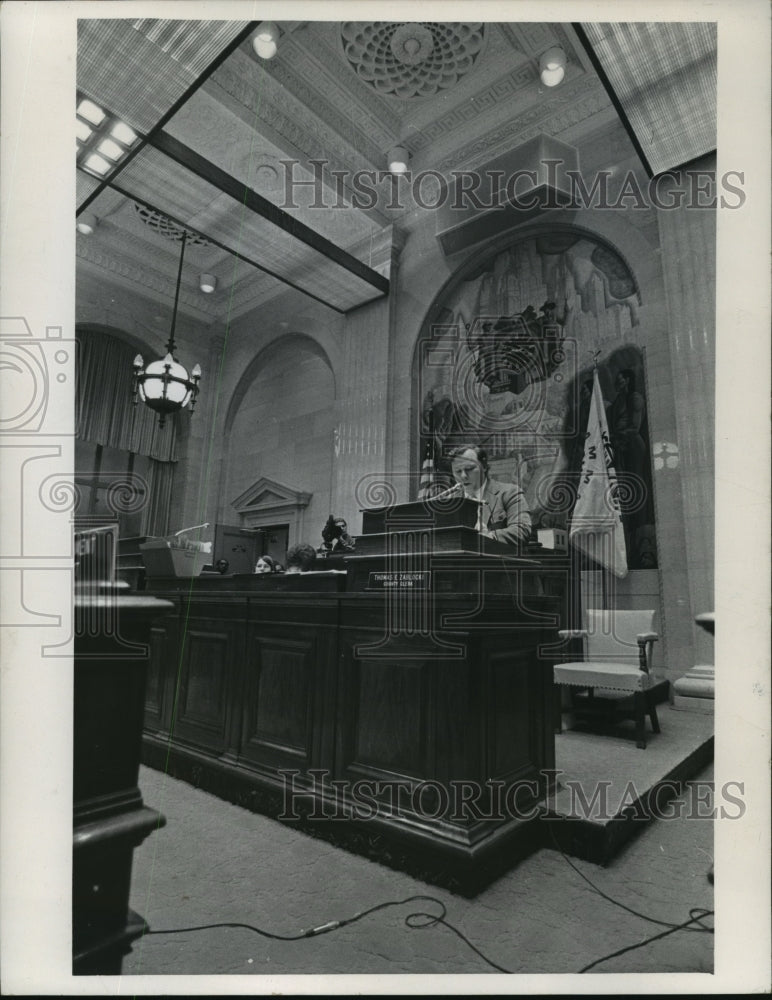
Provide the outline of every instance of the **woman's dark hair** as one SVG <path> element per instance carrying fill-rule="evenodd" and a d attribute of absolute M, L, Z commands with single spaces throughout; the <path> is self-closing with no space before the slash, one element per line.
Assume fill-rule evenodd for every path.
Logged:
<path fill-rule="evenodd" d="M 631 369 L 627 368 L 623 369 L 619 372 L 628 382 L 628 389 L 631 394 L 635 391 L 635 372 Z"/>
<path fill-rule="evenodd" d="M 470 451 L 474 453 L 477 460 L 485 473 L 487 474 L 489 469 L 487 452 L 481 447 L 470 444 L 454 447 L 449 456 L 451 461 L 462 456 L 465 452 Z"/>
<path fill-rule="evenodd" d="M 316 560 L 316 551 L 309 543 L 300 543 L 288 549 L 286 563 L 288 568 L 294 566 L 299 568 L 301 572 L 305 572 L 311 569 Z"/>

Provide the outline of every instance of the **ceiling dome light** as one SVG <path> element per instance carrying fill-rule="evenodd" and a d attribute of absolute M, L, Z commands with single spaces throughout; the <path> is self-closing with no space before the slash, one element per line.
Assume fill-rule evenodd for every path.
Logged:
<path fill-rule="evenodd" d="M 395 146 L 388 152 L 388 167 L 390 172 L 396 174 L 402 174 L 406 172 L 408 168 L 409 154 L 408 150 L 402 146 Z"/>
<path fill-rule="evenodd" d="M 549 49 L 540 57 L 539 64 L 540 77 L 543 84 L 548 87 L 553 87 L 559 84 L 563 79 L 565 74 L 566 58 L 564 50 L 560 46 L 556 46 Z"/>
<path fill-rule="evenodd" d="M 83 213 L 76 221 L 76 227 L 78 232 L 84 235 L 92 235 L 98 223 L 97 217 L 92 213 Z"/>
<path fill-rule="evenodd" d="M 201 274 L 199 278 L 199 286 L 201 291 L 207 294 L 211 294 L 216 290 L 217 284 L 217 277 L 211 274 Z"/>
<path fill-rule="evenodd" d="M 279 31 L 277 26 L 274 22 L 263 21 L 253 37 L 252 42 L 254 50 L 259 57 L 265 59 L 270 59 L 274 57 L 277 51 L 278 45 Z"/>

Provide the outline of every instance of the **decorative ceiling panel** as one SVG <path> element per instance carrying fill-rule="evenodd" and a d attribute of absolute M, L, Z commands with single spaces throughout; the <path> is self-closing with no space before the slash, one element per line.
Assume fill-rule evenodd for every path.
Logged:
<path fill-rule="evenodd" d="M 107 187 L 91 205 L 100 223 L 92 236 L 76 236 L 76 252 L 79 259 L 101 267 L 113 277 L 135 284 L 143 293 L 156 292 L 159 307 L 163 304 L 170 308 L 173 301 L 180 254 L 179 244 L 161 231 L 172 224 L 166 217 L 160 227 L 153 222 L 155 216 L 143 205 Z M 282 291 L 285 286 L 277 280 L 208 241 L 204 244 L 191 226 L 185 250 L 180 305 L 184 311 L 201 319 L 226 319 L 248 310 L 258 297 L 270 297 Z M 218 280 L 216 293 L 207 295 L 199 290 L 199 275 L 204 272 L 214 274 Z"/>
<path fill-rule="evenodd" d="M 624 111 L 653 172 L 657 173 L 678 167 L 716 149 L 717 107 L 717 28 L 714 22 L 689 23 L 589 23 L 582 25 L 588 40 Z"/>
<path fill-rule="evenodd" d="M 157 270 L 167 288 L 174 264 L 157 245 L 163 239 L 140 220 L 129 199 L 138 198 L 216 243 L 212 249 L 190 247 L 190 281 L 195 282 L 195 256 L 210 253 L 212 263 L 200 270 L 230 276 L 230 305 L 243 312 L 290 284 L 344 312 L 384 294 L 388 285 L 372 268 L 373 245 L 391 260 L 390 224 L 409 216 L 412 200 L 386 207 L 392 188 L 378 184 L 378 200 L 370 209 L 311 210 L 309 188 L 298 193 L 299 210 L 286 210 L 281 159 L 295 159 L 298 178 L 310 180 L 310 160 L 323 160 L 341 179 L 341 199 L 347 200 L 356 171 L 384 168 L 386 149 L 394 143 L 409 147 L 412 172 L 470 170 L 541 132 L 581 146 L 580 137 L 604 125 L 623 108 L 656 170 L 680 164 L 715 147 L 715 26 L 711 24 L 608 24 L 580 26 L 531 22 L 448 24 L 423 23 L 281 22 L 279 51 L 271 61 L 257 60 L 249 40 L 254 22 L 83 19 L 79 21 L 78 89 L 128 123 L 142 137 L 127 155 L 136 157 L 108 178 L 108 188 L 80 169 L 77 174 L 78 205 L 111 222 L 94 233 L 104 259 L 122 260 L 120 273 L 129 280 L 144 268 Z M 557 43 L 567 52 L 566 80 L 552 91 L 541 85 L 538 74 L 539 55 Z M 328 173 L 323 202 L 337 201 Z M 597 162 L 605 165 L 613 151 L 599 150 Z M 606 91 L 598 65 L 613 84 Z M 608 94 L 615 90 L 620 103 L 613 108 Z M 206 304 L 207 313 L 216 312 L 214 296 Z M 155 288 L 150 276 L 137 283 Z"/>
<path fill-rule="evenodd" d="M 343 312 L 381 296 L 384 292 L 257 214 L 242 203 L 153 148 L 146 148 L 125 168 L 120 177 L 121 188 L 129 194 L 152 204 L 160 211 L 216 241 L 233 252 L 239 254 L 334 308 Z"/>
<path fill-rule="evenodd" d="M 430 97 L 455 86 L 474 66 L 484 47 L 486 26 L 480 23 L 377 22 L 341 22 L 341 40 L 348 63 L 360 78 L 380 94 L 396 97 L 403 100 Z"/>

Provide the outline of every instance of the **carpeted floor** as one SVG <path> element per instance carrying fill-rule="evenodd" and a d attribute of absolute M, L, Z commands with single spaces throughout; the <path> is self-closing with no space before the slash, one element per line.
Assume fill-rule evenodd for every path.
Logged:
<path fill-rule="evenodd" d="M 438 923 L 411 929 L 405 919 L 414 912 L 441 913 L 438 903 L 424 899 L 383 907 L 344 928 L 298 941 L 273 940 L 243 928 L 219 928 L 144 936 L 124 962 L 124 976 L 213 974 L 217 975 L 443 974 L 466 975 L 496 972 L 483 956 L 510 973 L 577 973 L 594 962 L 689 920 L 691 908 L 713 909 L 713 889 L 706 876 L 712 862 L 713 829 L 704 804 L 696 810 L 697 797 L 705 797 L 713 768 L 705 770 L 688 784 L 680 799 L 695 815 L 652 821 L 604 868 L 542 848 L 472 900 L 456 896 L 227 803 L 161 773 L 143 767 L 139 783 L 146 803 L 166 815 L 167 826 L 153 834 L 135 853 L 131 905 L 155 931 L 221 922 L 249 923 L 276 935 L 291 935 L 383 904 L 417 895 L 433 897 L 447 908 L 445 919 L 455 930 Z M 592 973 L 712 972 L 714 936 L 695 925 L 596 964 Z M 613 900 L 651 919 L 626 911 Z"/>

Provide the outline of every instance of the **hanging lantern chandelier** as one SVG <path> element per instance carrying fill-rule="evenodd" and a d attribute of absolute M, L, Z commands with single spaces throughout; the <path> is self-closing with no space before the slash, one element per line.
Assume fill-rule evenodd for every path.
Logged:
<path fill-rule="evenodd" d="M 145 368 L 142 356 L 138 354 L 134 359 L 132 383 L 134 405 L 140 399 L 149 407 L 160 414 L 159 427 L 163 428 L 167 414 L 176 412 L 189 404 L 192 414 L 198 394 L 202 368 L 196 363 L 190 374 L 174 357 L 175 344 L 174 338 L 187 233 L 183 231 L 179 266 L 171 326 L 166 354 L 163 359 L 150 362 Z"/>

